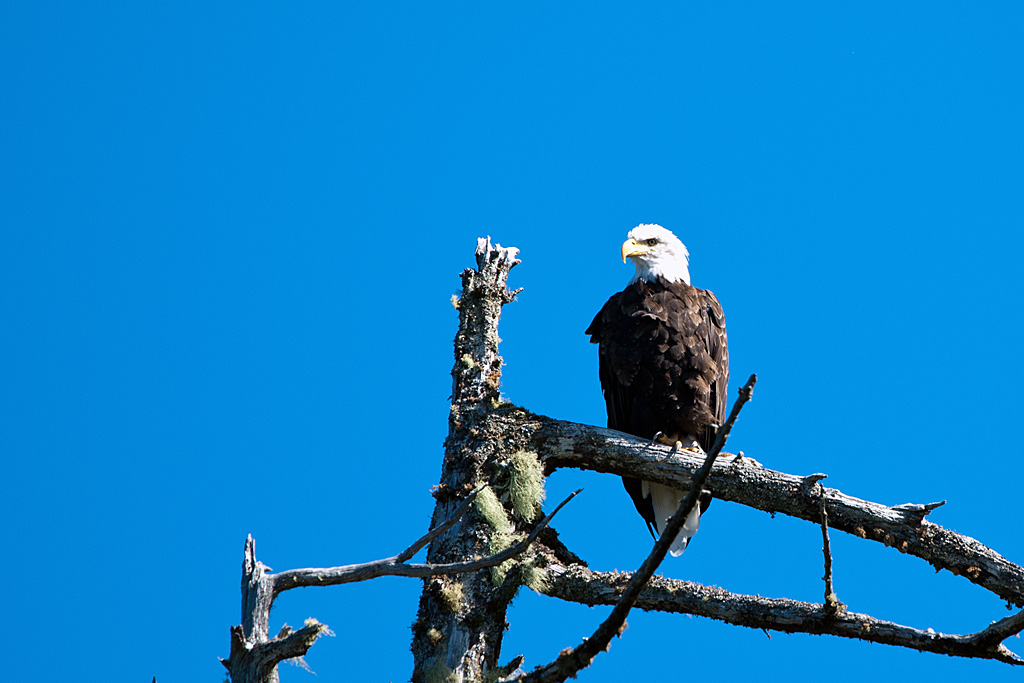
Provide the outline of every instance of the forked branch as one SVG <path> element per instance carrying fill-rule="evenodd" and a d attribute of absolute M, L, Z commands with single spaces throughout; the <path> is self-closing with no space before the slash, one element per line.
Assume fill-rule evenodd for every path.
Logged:
<path fill-rule="evenodd" d="M 461 504 L 453 517 L 417 541 L 404 551 L 395 556 L 365 563 L 319 569 L 311 568 L 288 570 L 270 576 L 274 586 L 275 594 L 297 587 L 327 586 L 367 580 L 381 576 L 400 576 L 420 578 L 463 573 L 496 566 L 519 555 L 529 547 L 562 507 L 583 490 L 579 488 L 561 502 L 555 509 L 540 521 L 526 538 L 497 553 L 478 560 L 444 564 L 409 564 L 405 561 L 432 540 L 442 534 L 464 514 L 475 497 L 476 491 Z"/>
<path fill-rule="evenodd" d="M 230 673 L 233 683 L 271 683 L 277 680 L 276 666 L 283 660 L 301 658 L 321 635 L 330 633 L 327 626 L 312 619 L 308 620 L 303 628 L 294 632 L 286 625 L 274 639 L 269 639 L 269 612 L 275 598 L 283 591 L 299 587 L 336 585 L 366 580 L 385 575 L 422 578 L 463 573 L 496 566 L 521 554 L 532 544 L 553 518 L 581 489 L 572 493 L 538 523 L 527 537 L 500 552 L 478 560 L 446 564 L 411 564 L 406 562 L 430 542 L 444 534 L 468 511 L 480 489 L 476 489 L 462 501 L 450 518 L 427 533 L 395 556 L 365 563 L 327 568 L 287 570 L 277 574 L 268 573 L 266 565 L 255 558 L 255 543 L 250 535 L 245 544 L 242 584 L 243 625 L 231 627 L 231 650 L 228 658 L 220 660 Z"/>

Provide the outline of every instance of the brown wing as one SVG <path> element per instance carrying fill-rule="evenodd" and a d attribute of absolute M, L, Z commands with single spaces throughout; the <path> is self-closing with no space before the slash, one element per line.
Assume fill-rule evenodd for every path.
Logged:
<path fill-rule="evenodd" d="M 723 310 L 713 293 L 681 283 L 647 282 L 637 281 L 607 301 L 586 331 L 599 346 L 599 375 L 606 402 L 608 427 L 644 438 L 652 438 L 660 431 L 671 440 L 693 437 L 708 451 L 714 440 L 714 427 L 724 422 L 728 379 L 728 352 Z M 651 527 L 654 517 L 650 499 L 641 497 L 640 481 L 624 477 L 624 484 L 638 510 Z"/>
<path fill-rule="evenodd" d="M 708 407 L 713 411 L 715 425 L 720 426 L 725 423 L 727 407 L 727 393 L 729 374 L 729 361 L 726 330 L 723 310 L 720 303 L 714 294 L 707 290 L 700 290 L 703 297 L 706 335 L 705 341 L 708 354 L 715 369 L 709 385 Z M 701 447 L 708 452 L 713 444 L 715 430 L 711 429 L 705 436 Z"/>
<path fill-rule="evenodd" d="M 724 422 L 728 371 L 727 339 L 722 308 L 713 293 L 683 284 L 637 281 L 608 300 L 587 330 L 592 343 L 599 343 L 599 373 L 608 411 L 608 427 L 644 438 L 652 438 L 658 430 L 674 440 L 692 436 L 707 449 L 713 436 L 713 427 Z"/>

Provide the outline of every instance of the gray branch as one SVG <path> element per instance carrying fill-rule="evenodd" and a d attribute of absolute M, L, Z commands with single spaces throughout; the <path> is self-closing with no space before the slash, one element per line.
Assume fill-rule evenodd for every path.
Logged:
<path fill-rule="evenodd" d="M 254 643 L 245 639 L 241 625 L 231 627 L 231 653 L 228 659 L 220 660 L 228 670 L 232 681 L 263 681 L 275 683 L 279 680 L 276 666 L 286 659 L 301 659 L 317 639 L 322 635 L 331 633 L 326 626 L 310 618 L 302 629 L 294 632 L 286 625 L 277 637 L 271 640 Z"/>
<path fill-rule="evenodd" d="M 383 576 L 398 576 L 420 578 L 443 576 L 475 571 L 499 565 L 523 553 L 536 539 L 553 518 L 568 502 L 583 490 L 578 489 L 565 498 L 554 510 L 541 520 L 526 538 L 495 554 L 479 560 L 442 564 L 407 564 L 400 558 L 413 556 L 406 551 L 395 556 L 365 563 L 325 568 L 309 568 L 289 570 L 267 576 L 273 582 L 274 595 L 293 588 L 336 585 L 367 580 Z M 432 531 L 428 536 L 436 537 L 441 534 Z M 422 539 L 409 548 L 415 548 Z M 449 527 L 458 519 L 454 518 Z"/>
<path fill-rule="evenodd" d="M 818 475 L 802 477 L 764 468 L 739 457 L 723 457 L 714 466 L 707 486 L 716 498 L 735 502 L 771 513 L 781 513 L 820 525 L 822 495 L 830 527 L 866 539 L 876 541 L 927 561 L 937 569 L 946 569 L 982 587 L 1018 607 L 1024 607 L 1024 569 L 976 540 L 929 522 L 924 516 L 943 503 L 889 506 L 852 497 L 836 489 L 807 485 L 822 477 Z M 567 467 L 624 475 L 681 487 L 686 486 L 701 464 L 701 458 L 684 450 L 670 456 L 670 448 L 611 430 L 534 415 L 525 416 L 512 413 L 509 418 L 517 421 L 519 429 L 529 431 L 534 446 L 549 471 Z"/>
<path fill-rule="evenodd" d="M 1013 615 L 997 621 L 982 631 L 968 636 L 967 640 L 980 647 L 993 648 L 1007 638 L 1018 634 L 1024 630 L 1024 612 L 1019 612 Z"/>
<path fill-rule="evenodd" d="M 961 657 L 990 659 L 1021 666 L 1024 662 L 1001 644 L 1002 640 L 1024 629 L 1023 612 L 996 623 L 974 635 L 950 635 L 908 627 L 849 611 L 836 612 L 825 605 L 791 600 L 736 594 L 714 587 L 656 576 L 651 579 L 636 601 L 636 606 L 641 609 L 703 616 L 739 626 L 792 633 L 825 634 Z M 553 563 L 547 567 L 549 580 L 542 592 L 550 596 L 587 605 L 613 605 L 617 603 L 630 579 L 630 573 L 595 572 L 581 565 L 565 566 Z"/>

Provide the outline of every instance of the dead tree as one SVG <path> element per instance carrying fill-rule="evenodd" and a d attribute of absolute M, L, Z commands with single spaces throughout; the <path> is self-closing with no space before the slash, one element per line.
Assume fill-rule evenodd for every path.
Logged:
<path fill-rule="evenodd" d="M 497 330 L 501 309 L 519 293 L 506 288 L 510 269 L 518 263 L 516 249 L 491 245 L 489 238 L 477 240 L 477 268 L 463 271 L 461 295 L 452 299 L 459 313 L 449 428 L 440 482 L 432 489 L 436 502 L 430 532 L 394 557 L 358 565 L 270 573 L 256 558 L 252 537 L 246 541 L 242 585 L 242 624 L 231 628 L 231 652 L 223 662 L 235 683 L 277 681 L 276 665 L 285 659 L 300 658 L 328 628 L 312 619 L 301 629 L 269 636 L 269 608 L 278 593 L 295 587 L 332 585 L 388 575 L 420 577 L 425 582 L 413 631 L 414 682 L 512 680 L 552 683 L 565 680 L 593 661 L 621 631 L 632 607 L 709 617 L 739 626 L 794 633 L 827 634 L 954 656 L 993 659 L 1017 666 L 1024 662 L 1001 643 L 1024 629 L 1024 611 L 960 636 L 904 626 L 847 610 L 832 590 L 829 527 L 890 546 L 971 581 L 1019 608 L 1024 607 L 1024 569 L 973 539 L 935 525 L 925 517 L 943 502 L 889 506 L 858 499 L 822 485 L 825 474 L 798 476 L 766 469 L 750 459 L 721 452 L 733 422 L 754 388 L 754 376 L 743 389 L 712 450 L 706 456 L 679 451 L 607 429 L 550 419 L 500 401 L 501 363 Z M 652 575 L 703 488 L 717 497 L 768 512 L 786 514 L 821 526 L 826 577 L 822 604 L 736 594 L 721 589 Z M 630 574 L 593 571 L 563 545 L 547 523 L 572 495 L 542 519 L 543 476 L 566 467 L 630 476 L 690 490 L 640 569 Z M 590 605 L 616 605 L 606 620 L 582 643 L 564 650 L 555 661 L 526 673 L 521 670 L 522 656 L 498 663 L 507 607 L 522 586 L 555 598 Z M 428 543 L 427 564 L 408 563 Z"/>

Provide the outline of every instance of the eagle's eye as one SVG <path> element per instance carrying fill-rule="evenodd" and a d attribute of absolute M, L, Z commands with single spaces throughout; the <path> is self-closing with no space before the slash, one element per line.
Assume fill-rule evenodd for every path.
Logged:
<path fill-rule="evenodd" d="M 655 238 L 650 238 L 646 240 L 645 241 L 646 245 L 651 247 L 655 246 L 658 242 L 659 241 Z"/>

